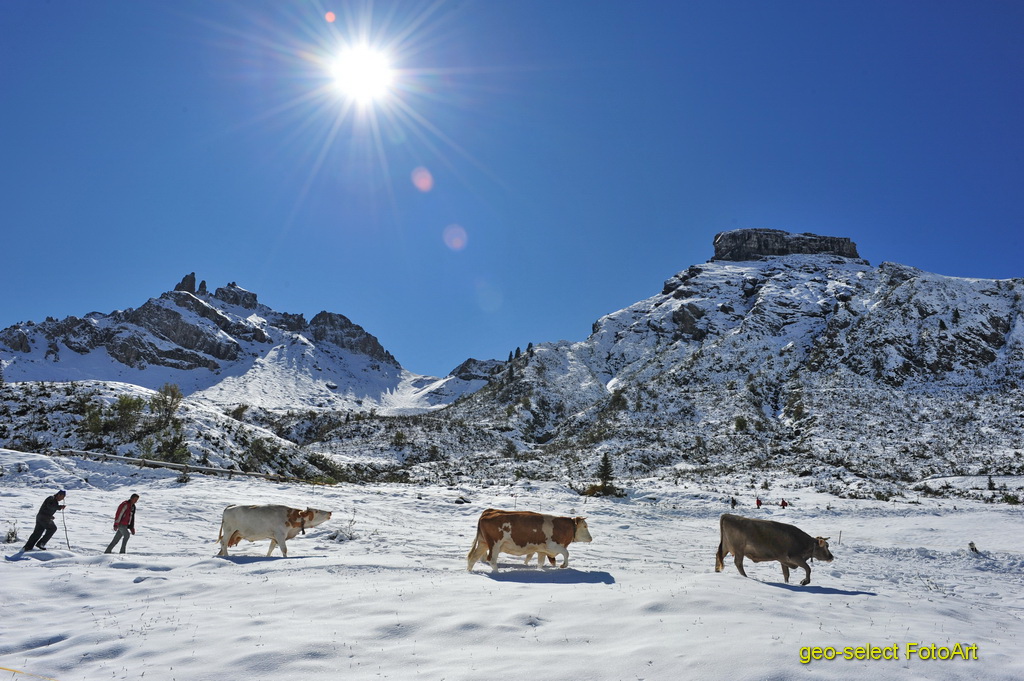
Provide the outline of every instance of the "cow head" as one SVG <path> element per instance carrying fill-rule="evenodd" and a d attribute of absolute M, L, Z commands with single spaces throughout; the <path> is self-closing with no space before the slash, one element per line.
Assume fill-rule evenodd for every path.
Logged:
<path fill-rule="evenodd" d="M 834 558 L 833 554 L 829 550 L 827 540 L 829 538 L 816 537 L 812 555 L 813 558 L 827 562 L 831 562 Z"/>
<path fill-rule="evenodd" d="M 303 513 L 306 527 L 314 527 L 325 522 L 331 518 L 333 512 L 315 509 L 307 507 L 306 511 Z"/>
<path fill-rule="evenodd" d="M 580 542 L 592 542 L 592 537 L 589 531 L 586 521 L 584 517 L 574 517 L 575 531 L 573 541 Z"/>

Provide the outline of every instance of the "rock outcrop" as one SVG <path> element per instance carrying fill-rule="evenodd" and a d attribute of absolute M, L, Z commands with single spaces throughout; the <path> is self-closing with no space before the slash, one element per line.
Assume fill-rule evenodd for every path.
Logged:
<path fill-rule="evenodd" d="M 718 233 L 714 238 L 714 256 L 711 261 L 753 261 L 768 256 L 782 256 L 804 254 L 816 255 L 821 254 L 833 255 L 845 258 L 860 260 L 855 244 L 849 238 L 841 237 L 820 236 L 810 233 L 795 234 L 775 229 L 742 229 Z"/>
<path fill-rule="evenodd" d="M 174 287 L 174 291 L 182 291 L 194 294 L 196 293 L 196 276 L 194 271 L 184 277 L 180 283 Z"/>
<path fill-rule="evenodd" d="M 397 367 L 399 363 L 388 351 L 383 348 L 376 337 L 368 333 L 360 326 L 352 322 L 343 315 L 324 311 L 317 314 L 310 322 L 307 328 L 316 342 L 329 342 L 339 347 L 364 354 L 381 362 L 393 365 Z"/>
<path fill-rule="evenodd" d="M 504 367 L 506 363 L 496 360 L 479 360 L 470 358 L 458 366 L 449 373 L 449 376 L 468 381 L 473 381 L 478 380 L 487 381 L 491 379 L 500 368 Z"/>
<path fill-rule="evenodd" d="M 236 283 L 232 282 L 226 287 L 217 288 L 213 296 L 221 301 L 247 309 L 255 309 L 258 304 L 257 295 L 238 286 Z"/>

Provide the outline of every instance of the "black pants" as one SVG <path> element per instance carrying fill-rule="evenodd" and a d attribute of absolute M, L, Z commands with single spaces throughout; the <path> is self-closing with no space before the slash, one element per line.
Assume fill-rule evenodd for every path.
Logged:
<path fill-rule="evenodd" d="M 37 543 L 44 547 L 56 531 L 57 527 L 53 519 L 41 519 L 37 518 L 34 530 L 24 547 L 23 551 L 28 551 L 35 547 Z"/>

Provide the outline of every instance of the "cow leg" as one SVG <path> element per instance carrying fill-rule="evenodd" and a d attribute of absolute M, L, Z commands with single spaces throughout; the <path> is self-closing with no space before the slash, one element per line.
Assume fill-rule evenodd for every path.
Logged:
<path fill-rule="evenodd" d="M 740 553 L 734 553 L 734 562 L 739 572 L 742 576 L 747 577 L 747 576 L 743 567 L 743 562 L 744 554 Z"/>
<path fill-rule="evenodd" d="M 785 563 L 781 563 L 784 579 L 785 583 L 789 584 L 789 575 L 790 577 L 789 567 Z"/>
<path fill-rule="evenodd" d="M 235 531 L 224 533 L 224 522 L 222 519 L 218 540 L 221 546 L 220 552 L 216 555 L 224 556 L 228 555 L 227 551 L 231 538 Z"/>
<path fill-rule="evenodd" d="M 810 583 L 811 570 L 809 566 L 806 561 L 802 559 L 799 559 L 795 561 L 799 567 L 803 568 L 806 574 L 804 579 L 799 583 L 804 586 Z"/>
<path fill-rule="evenodd" d="M 569 554 L 566 548 L 561 548 L 559 552 L 563 557 L 563 561 L 560 567 L 563 568 L 567 568 L 569 563 Z"/>
<path fill-rule="evenodd" d="M 498 571 L 498 560 L 500 551 L 503 544 L 497 543 L 490 547 L 488 558 L 492 571 Z"/>
<path fill-rule="evenodd" d="M 275 536 L 271 540 L 270 548 L 267 555 L 270 556 L 275 547 L 279 547 L 281 552 L 282 556 L 287 557 L 286 539 L 288 535 L 284 532 L 275 532 Z"/>

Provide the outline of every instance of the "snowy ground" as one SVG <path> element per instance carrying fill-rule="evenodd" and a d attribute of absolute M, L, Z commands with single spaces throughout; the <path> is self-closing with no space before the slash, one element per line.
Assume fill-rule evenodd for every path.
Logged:
<path fill-rule="evenodd" d="M 830 535 L 835 563 L 815 563 L 810 586 L 784 585 L 778 563 L 746 564 L 749 580 L 740 576 L 728 558 L 724 573 L 714 573 L 718 515 L 727 508 L 719 491 L 654 482 L 637 485 L 629 500 L 586 500 L 555 484 L 523 484 L 502 487 L 304 486 L 197 476 L 181 485 L 175 473 L 0 450 L 0 537 L 16 519 L 20 542 L 4 545 L 0 576 L 0 680 L 244 680 L 545 678 L 552 679 L 1009 679 L 1024 679 L 1024 552 L 1019 546 L 1024 510 L 1015 507 L 922 499 L 920 504 L 841 500 L 797 490 L 772 489 L 773 501 L 784 495 L 794 507 L 753 510 L 753 491 L 743 492 L 737 512 L 791 522 L 813 534 Z M 587 515 L 594 542 L 570 546 L 571 567 L 537 569 L 507 555 L 494 576 L 483 562 L 467 574 L 465 561 L 479 512 L 488 506 Z M 215 557 L 220 513 L 226 504 L 263 502 L 332 509 L 333 520 L 289 542 L 290 558 L 265 557 L 268 542 L 242 543 L 229 558 Z M 41 500 L 63 487 L 69 504 L 58 530 L 46 552 L 19 553 Z M 126 555 L 103 555 L 116 505 L 132 492 L 140 493 L 137 528 Z M 907 660 L 907 644 L 950 649 L 976 644 L 977 660 Z M 899 653 L 898 660 L 843 659 L 868 645 Z M 839 658 L 801 663 L 802 650 L 834 647 Z M 966 550 L 973 539 L 981 554 Z"/>

